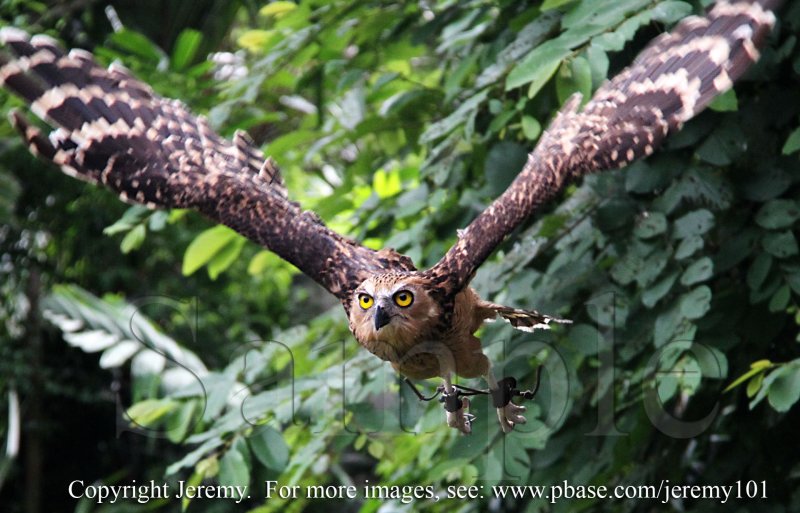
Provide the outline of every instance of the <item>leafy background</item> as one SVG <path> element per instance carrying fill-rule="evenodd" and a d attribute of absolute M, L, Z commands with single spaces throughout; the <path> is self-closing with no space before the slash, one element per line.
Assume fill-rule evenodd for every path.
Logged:
<path fill-rule="evenodd" d="M 474 400 L 475 433 L 467 438 L 445 428 L 439 404 L 419 404 L 385 364 L 356 347 L 339 306 L 289 265 L 227 230 L 185 211 L 155 212 L 124 205 L 108 192 L 73 181 L 31 157 L 7 124 L 0 125 L 0 405 L 5 439 L 22 429 L 20 450 L 11 443 L 0 465 L 2 511 L 218 511 L 234 506 L 221 501 L 96 504 L 67 497 L 67 484 L 74 479 L 109 484 L 136 482 L 251 483 L 256 491 L 243 510 L 443 511 L 714 510 L 723 507 L 712 501 L 598 501 L 428 500 L 284 501 L 259 499 L 265 479 L 287 484 L 430 485 L 443 494 L 447 485 L 548 484 L 569 480 L 573 484 L 729 484 L 739 480 L 767 481 L 768 499 L 758 503 L 759 511 L 795 511 L 800 507 L 796 401 L 800 400 L 798 205 L 800 171 L 799 4 L 786 5 L 757 67 L 644 163 L 577 182 L 513 236 L 479 272 L 473 284 L 485 298 L 571 317 L 570 328 L 531 336 L 498 324 L 487 325 L 481 336 L 501 371 L 532 384 L 538 364 L 544 366 L 541 391 L 529 406 L 528 425 L 503 437 L 485 400 Z M 637 0 L 439 1 L 408 3 L 343 0 L 295 3 L 238 1 L 53 2 L 2 0 L 1 23 L 50 34 L 73 46 L 91 48 L 103 63 L 118 59 L 165 96 L 182 99 L 226 136 L 244 128 L 280 163 L 293 196 L 334 228 L 373 247 L 393 246 L 423 267 L 436 262 L 466 224 L 508 185 L 560 104 L 575 91 L 588 95 L 635 56 L 649 40 L 709 2 Z M 22 105 L 3 92 L 0 110 Z"/>

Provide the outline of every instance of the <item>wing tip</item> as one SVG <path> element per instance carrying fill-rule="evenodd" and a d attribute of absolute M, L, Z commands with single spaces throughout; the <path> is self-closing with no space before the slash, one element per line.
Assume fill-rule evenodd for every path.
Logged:
<path fill-rule="evenodd" d="M 80 61 L 95 61 L 92 53 L 84 49 L 74 48 L 69 50 L 68 54 L 68 58 Z"/>
<path fill-rule="evenodd" d="M 25 31 L 16 27 L 11 26 L 8 26 L 0 28 L 0 43 L 5 44 L 15 42 L 27 42 L 30 38 L 29 34 Z"/>
<path fill-rule="evenodd" d="M 35 46 L 50 46 L 59 47 L 60 43 L 54 38 L 46 34 L 37 34 L 30 37 L 30 42 Z"/>

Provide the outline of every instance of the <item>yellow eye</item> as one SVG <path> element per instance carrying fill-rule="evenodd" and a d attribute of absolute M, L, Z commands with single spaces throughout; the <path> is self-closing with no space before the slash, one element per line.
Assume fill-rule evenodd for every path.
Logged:
<path fill-rule="evenodd" d="M 397 305 L 401 307 L 408 307 L 413 303 L 414 299 L 413 294 L 410 292 L 405 290 L 401 290 L 394 295 L 394 300 Z"/>
<path fill-rule="evenodd" d="M 373 305 L 374 301 L 373 297 L 367 294 L 360 294 L 359 297 L 359 304 L 362 309 L 367 310 Z"/>

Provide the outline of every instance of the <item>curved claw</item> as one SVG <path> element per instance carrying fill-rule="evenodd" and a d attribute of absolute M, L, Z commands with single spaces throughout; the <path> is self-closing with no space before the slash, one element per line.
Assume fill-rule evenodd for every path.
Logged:
<path fill-rule="evenodd" d="M 448 427 L 456 428 L 464 434 L 467 435 L 471 433 L 471 422 L 472 416 L 465 411 L 469 409 L 470 401 L 466 397 L 462 399 L 461 408 L 456 411 L 452 412 L 445 410 L 446 414 L 446 419 Z"/>
<path fill-rule="evenodd" d="M 497 415 L 502 429 L 504 433 L 508 433 L 512 431 L 517 424 L 524 424 L 527 422 L 525 417 L 522 414 L 526 411 L 526 407 L 509 402 L 505 407 L 497 408 Z"/>

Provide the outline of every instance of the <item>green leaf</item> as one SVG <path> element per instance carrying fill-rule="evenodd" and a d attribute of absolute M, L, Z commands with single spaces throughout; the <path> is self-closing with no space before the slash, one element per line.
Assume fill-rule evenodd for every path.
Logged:
<path fill-rule="evenodd" d="M 153 425 L 176 407 L 176 403 L 169 399 L 148 399 L 134 404 L 127 410 L 127 415 L 134 424 L 141 426 L 148 427 Z"/>
<path fill-rule="evenodd" d="M 712 213 L 705 209 L 700 209 L 686 214 L 675 221 L 673 233 L 676 238 L 683 238 L 694 235 L 702 235 L 711 229 L 714 224 L 714 217 Z"/>
<path fill-rule="evenodd" d="M 361 451 L 366 444 L 366 443 L 368 439 L 366 433 L 361 433 L 356 439 L 353 446 L 356 451 Z"/>
<path fill-rule="evenodd" d="M 204 478 L 217 476 L 219 473 L 219 461 L 217 455 L 214 454 L 196 462 L 195 471 Z M 214 440 L 213 447 L 217 447 L 223 443 L 222 439 Z"/>
<path fill-rule="evenodd" d="M 281 473 L 287 466 L 289 459 L 289 449 L 281 434 L 269 426 L 263 425 L 257 427 L 257 431 L 247 439 L 253 453 L 260 462 L 266 467 Z"/>
<path fill-rule="evenodd" d="M 648 212 L 643 215 L 637 217 L 633 232 L 635 236 L 643 239 L 647 239 L 661 234 L 665 232 L 667 227 L 667 221 L 665 215 L 659 212 Z"/>
<path fill-rule="evenodd" d="M 111 43 L 141 58 L 149 61 L 153 63 L 158 63 L 164 56 L 163 51 L 145 36 L 139 33 L 126 28 L 113 33 L 109 39 Z"/>
<path fill-rule="evenodd" d="M 193 29 L 184 29 L 179 35 L 177 39 L 171 56 L 170 63 L 173 69 L 178 71 L 183 70 L 192 64 L 202 40 L 202 33 Z"/>
<path fill-rule="evenodd" d="M 723 112 L 738 111 L 738 100 L 734 89 L 729 89 L 729 90 L 718 96 L 711 101 L 708 106 L 710 109 L 719 112 Z"/>
<path fill-rule="evenodd" d="M 669 308 L 671 309 L 661 312 L 658 316 L 654 324 L 654 345 L 657 347 L 661 347 L 672 339 L 679 326 L 684 320 L 681 316 L 678 308 Z"/>
<path fill-rule="evenodd" d="M 144 225 L 140 224 L 135 227 L 126 234 L 120 244 L 120 248 L 123 253 L 127 254 L 134 250 L 139 248 L 144 241 L 146 236 L 146 230 Z"/>
<path fill-rule="evenodd" d="M 250 472 L 244 456 L 237 448 L 231 447 L 222 458 L 219 463 L 219 483 L 223 486 L 248 486 L 250 483 Z"/>
<path fill-rule="evenodd" d="M 800 150 L 800 126 L 790 134 L 785 143 L 782 149 L 782 153 L 785 155 L 788 155 Z"/>
<path fill-rule="evenodd" d="M 794 234 L 790 231 L 776 233 L 767 233 L 762 240 L 762 245 L 765 250 L 777 258 L 787 258 L 798 254 L 798 244 Z"/>
<path fill-rule="evenodd" d="M 674 369 L 667 372 L 662 372 L 656 375 L 656 380 L 658 397 L 661 402 L 664 403 L 668 401 L 674 396 L 678 389 L 678 378 Z"/>
<path fill-rule="evenodd" d="M 271 30 L 254 29 L 248 30 L 241 34 L 237 40 L 237 44 L 241 47 L 252 52 L 256 52 L 265 48 L 276 34 L 276 32 Z"/>
<path fill-rule="evenodd" d="M 182 273 L 186 276 L 190 275 L 207 263 L 219 252 L 237 237 L 237 233 L 223 225 L 219 225 L 201 232 L 189 245 L 184 255 Z"/>
<path fill-rule="evenodd" d="M 787 228 L 793 225 L 796 220 L 800 217 L 800 209 L 795 201 L 787 199 L 775 199 L 768 202 L 761 207 L 757 213 L 755 219 L 757 224 L 767 229 L 778 229 Z"/>
<path fill-rule="evenodd" d="M 271 265 L 275 264 L 279 257 L 270 251 L 266 250 L 261 250 L 250 261 L 247 271 L 249 275 L 256 276 L 261 274 Z"/>
<path fill-rule="evenodd" d="M 678 373 L 679 378 L 678 381 L 681 391 L 691 396 L 696 392 L 700 385 L 703 375 L 702 370 L 696 359 L 688 355 L 683 357 L 673 369 L 673 371 Z"/>
<path fill-rule="evenodd" d="M 374 173 L 373 178 L 373 187 L 379 198 L 383 199 L 388 198 L 397 194 L 403 190 L 402 184 L 399 173 L 396 170 L 388 171 L 381 169 Z"/>
<path fill-rule="evenodd" d="M 683 316 L 688 319 L 697 319 L 702 317 L 709 311 L 712 297 L 712 293 L 710 288 L 706 286 L 701 286 L 694 289 L 682 297 L 680 304 L 680 311 Z"/>
<path fill-rule="evenodd" d="M 672 183 L 661 196 L 655 199 L 654 204 L 656 209 L 669 213 L 683 202 L 691 204 L 706 204 L 721 210 L 729 207 L 733 199 L 733 192 L 729 182 L 723 180 L 722 175 L 712 171 L 705 167 L 692 167 L 687 170 Z M 667 176 L 671 176 L 675 165 L 683 166 L 667 156 L 656 159 L 660 164 L 672 167 L 666 171 Z"/>
<path fill-rule="evenodd" d="M 772 257 L 766 253 L 759 253 L 748 270 L 746 281 L 749 288 L 754 291 L 759 290 L 767 277 L 773 261 Z"/>
<path fill-rule="evenodd" d="M 588 356 L 597 354 L 603 341 L 603 335 L 594 327 L 587 324 L 577 324 L 569 329 L 568 338 L 581 353 Z"/>
<path fill-rule="evenodd" d="M 643 260 L 639 257 L 631 252 L 629 252 L 613 265 L 610 271 L 611 277 L 618 283 L 622 285 L 627 285 L 634 281 L 639 273 L 640 273 L 644 264 Z"/>
<path fill-rule="evenodd" d="M 653 165 L 649 164 L 655 160 L 646 161 L 640 160 L 635 162 L 625 170 L 625 187 L 627 191 L 638 193 L 647 193 L 652 192 L 665 185 L 670 178 L 667 166 L 662 165 L 658 165 L 658 161 Z"/>
<path fill-rule="evenodd" d="M 791 297 L 791 293 L 789 285 L 785 284 L 775 292 L 770 301 L 768 307 L 769 311 L 774 312 L 781 312 L 786 310 L 789 304 Z"/>
<path fill-rule="evenodd" d="M 148 229 L 153 232 L 157 232 L 163 230 L 166 225 L 169 218 L 169 214 L 167 211 L 159 210 L 151 214 L 148 220 L 147 225 Z"/>
<path fill-rule="evenodd" d="M 625 325 L 627 317 L 630 312 L 630 308 L 629 299 L 625 296 L 614 294 L 603 294 L 591 300 L 587 305 L 587 311 L 591 319 L 601 326 L 606 327 L 621 327 Z"/>
<path fill-rule="evenodd" d="M 683 286 L 688 286 L 708 280 L 713 274 L 713 261 L 708 257 L 702 257 L 691 264 L 684 272 L 680 281 Z"/>
<path fill-rule="evenodd" d="M 644 260 L 641 270 L 636 276 L 635 278 L 638 284 L 642 288 L 651 284 L 659 276 L 666 266 L 669 260 L 669 256 L 666 252 L 656 251 Z"/>
<path fill-rule="evenodd" d="M 529 452 L 525 450 L 522 444 L 521 437 L 511 437 L 506 441 L 505 448 L 503 444 L 497 444 L 495 447 L 498 453 L 505 453 L 503 460 L 503 468 L 509 475 L 518 476 L 521 482 L 527 482 L 531 467 L 532 467 Z"/>
<path fill-rule="evenodd" d="M 187 487 L 195 487 L 200 485 L 205 477 L 203 473 L 197 470 L 195 470 L 187 481 Z M 181 510 L 185 512 L 191 502 L 193 498 L 190 494 L 185 494 L 182 499 L 181 504 Z"/>
<path fill-rule="evenodd" d="M 692 13 L 692 5 L 686 1 L 669 0 L 658 3 L 652 10 L 651 13 L 652 20 L 666 24 L 673 23 L 687 16 Z"/>
<path fill-rule="evenodd" d="M 724 389 L 722 393 L 726 393 L 748 380 L 757 374 L 765 372 L 763 371 L 773 365 L 772 362 L 768 360 L 761 360 L 751 363 L 749 370 L 740 376 Z"/>
<path fill-rule="evenodd" d="M 556 12 L 549 12 L 541 14 L 519 30 L 515 39 L 511 42 L 501 51 L 497 55 L 488 66 L 479 66 L 480 72 L 474 83 L 476 88 L 482 88 L 488 85 L 498 84 L 511 66 L 519 62 L 522 58 L 548 38 L 557 27 L 560 19 L 560 14 Z M 473 52 L 480 59 L 483 55 L 479 52 Z"/>
<path fill-rule="evenodd" d="M 732 122 L 728 122 L 719 125 L 696 151 L 697 156 L 704 161 L 719 166 L 727 165 L 735 161 L 745 150 L 744 143 L 747 139 L 739 125 Z"/>
<path fill-rule="evenodd" d="M 203 412 L 203 420 L 208 422 L 212 420 L 221 413 L 227 404 L 233 386 L 235 381 L 230 375 L 219 373 L 211 373 L 202 377 L 202 384 L 206 392 L 206 403 Z"/>
<path fill-rule="evenodd" d="M 562 22 L 564 28 L 578 28 L 593 25 L 604 31 L 623 21 L 627 17 L 652 3 L 647 0 L 594 0 L 582 2 L 569 11 L 565 16 Z"/>
<path fill-rule="evenodd" d="M 73 346 L 79 348 L 85 352 L 89 353 L 101 351 L 113 346 L 119 342 L 119 335 L 102 330 L 90 330 L 70 333 L 68 332 L 63 333 L 64 341 Z"/>
<path fill-rule="evenodd" d="M 764 380 L 764 372 L 760 372 L 748 382 L 746 389 L 746 393 L 747 397 L 752 399 L 760 390 Z"/>
<path fill-rule="evenodd" d="M 674 272 L 660 280 L 651 287 L 643 292 L 641 298 L 642 304 L 648 308 L 651 308 L 670 291 L 678 276 L 678 272 Z"/>
<path fill-rule="evenodd" d="M 698 235 L 692 235 L 682 239 L 675 251 L 675 259 L 680 260 L 687 258 L 693 255 L 695 252 L 704 247 L 704 239 Z"/>
<path fill-rule="evenodd" d="M 0 225 L 8 226 L 13 220 L 16 204 L 22 189 L 18 180 L 3 170 L 0 174 Z"/>
<path fill-rule="evenodd" d="M 377 440 L 372 440 L 367 447 L 367 450 L 370 455 L 377 460 L 379 460 L 383 457 L 385 450 L 384 444 Z"/>
<path fill-rule="evenodd" d="M 445 118 L 429 125 L 420 137 L 420 143 L 427 143 L 446 135 L 462 124 L 466 123 L 469 119 L 474 117 L 480 104 L 484 102 L 488 94 L 488 89 L 474 95 L 464 102 L 451 114 Z"/>
<path fill-rule="evenodd" d="M 564 47 L 556 40 L 541 45 L 535 49 L 512 69 L 506 79 L 505 90 L 508 91 L 529 84 L 528 97 L 533 97 L 547 82 L 557 70 L 564 59 L 572 53 L 570 49 Z"/>
<path fill-rule="evenodd" d="M 574 2 L 576 0 L 545 0 L 542 4 L 540 8 L 541 12 L 554 9 L 561 6 Z"/>
<path fill-rule="evenodd" d="M 610 63 L 607 53 L 602 49 L 594 45 L 590 45 L 586 50 L 586 58 L 590 64 L 592 83 L 594 87 L 599 87 L 607 77 Z"/>
<path fill-rule="evenodd" d="M 611 200 L 602 204 L 597 208 L 595 217 L 598 227 L 604 231 L 609 231 L 629 225 L 635 220 L 637 213 L 629 201 Z"/>
<path fill-rule="evenodd" d="M 770 360 L 766 359 L 762 359 L 751 363 L 750 367 L 753 369 L 766 369 L 773 366 L 774 365 Z"/>
<path fill-rule="evenodd" d="M 279 17 L 297 8 L 297 4 L 291 1 L 277 0 L 278 1 L 273 1 L 264 6 L 259 10 L 259 14 L 266 17 L 273 16 Z"/>
<path fill-rule="evenodd" d="M 484 172 L 493 195 L 498 195 L 502 193 L 519 173 L 522 168 L 525 164 L 528 158 L 528 153 L 525 147 L 510 141 L 501 141 L 492 146 L 486 157 Z"/>
<path fill-rule="evenodd" d="M 169 418 L 166 426 L 168 438 L 174 443 L 180 443 L 185 438 L 195 419 L 195 412 L 198 405 L 195 400 L 187 400 L 176 410 L 173 413 Z"/>
<path fill-rule="evenodd" d="M 210 259 L 207 265 L 207 270 L 210 278 L 214 280 L 224 271 L 237 260 L 247 240 L 242 237 L 238 236 L 218 252 Z"/>
<path fill-rule="evenodd" d="M 140 205 L 133 205 L 126 210 L 122 217 L 112 224 L 103 229 L 103 233 L 106 235 L 114 235 L 118 233 L 130 230 L 135 226 L 141 223 L 145 216 L 151 211 L 145 207 Z"/>
<path fill-rule="evenodd" d="M 800 398 L 800 365 L 794 364 L 787 364 L 774 371 L 777 375 L 769 386 L 768 397 L 769 404 L 778 412 L 787 412 Z"/>
<path fill-rule="evenodd" d="M 623 49 L 627 41 L 631 40 L 635 36 L 637 31 L 651 21 L 653 12 L 652 10 L 646 10 L 637 13 L 621 22 L 613 31 L 607 32 L 599 35 L 593 39 L 592 44 L 603 50 L 610 52 L 617 52 Z M 591 23 L 596 23 L 597 17 L 587 21 Z"/>
<path fill-rule="evenodd" d="M 570 96 L 577 92 L 581 94 L 583 99 L 588 100 L 592 91 L 592 72 L 590 64 L 585 58 L 579 56 L 574 58 L 563 61 L 556 76 L 556 91 L 558 100 L 561 104 L 565 103 Z"/>
<path fill-rule="evenodd" d="M 786 269 L 787 273 L 785 277 L 787 283 L 794 292 L 796 294 L 800 295 L 800 266 L 793 266 Z M 800 324 L 800 319 L 798 319 L 798 324 Z"/>
<path fill-rule="evenodd" d="M 355 403 L 349 404 L 349 410 L 353 415 L 352 420 L 360 429 L 370 431 L 378 431 L 383 425 L 385 420 L 381 412 L 373 407 L 370 403 L 364 402 L 359 402 Z"/>
<path fill-rule="evenodd" d="M 779 167 L 775 166 L 763 166 L 758 168 L 758 172 L 748 176 L 743 180 L 739 189 L 740 193 L 747 199 L 761 202 L 778 197 L 786 191 L 792 183 L 792 179 L 788 173 Z"/>
<path fill-rule="evenodd" d="M 524 136 L 529 140 L 533 141 L 537 139 L 541 133 L 542 128 L 540 122 L 535 118 L 526 114 L 522 119 L 521 123 Z"/>

